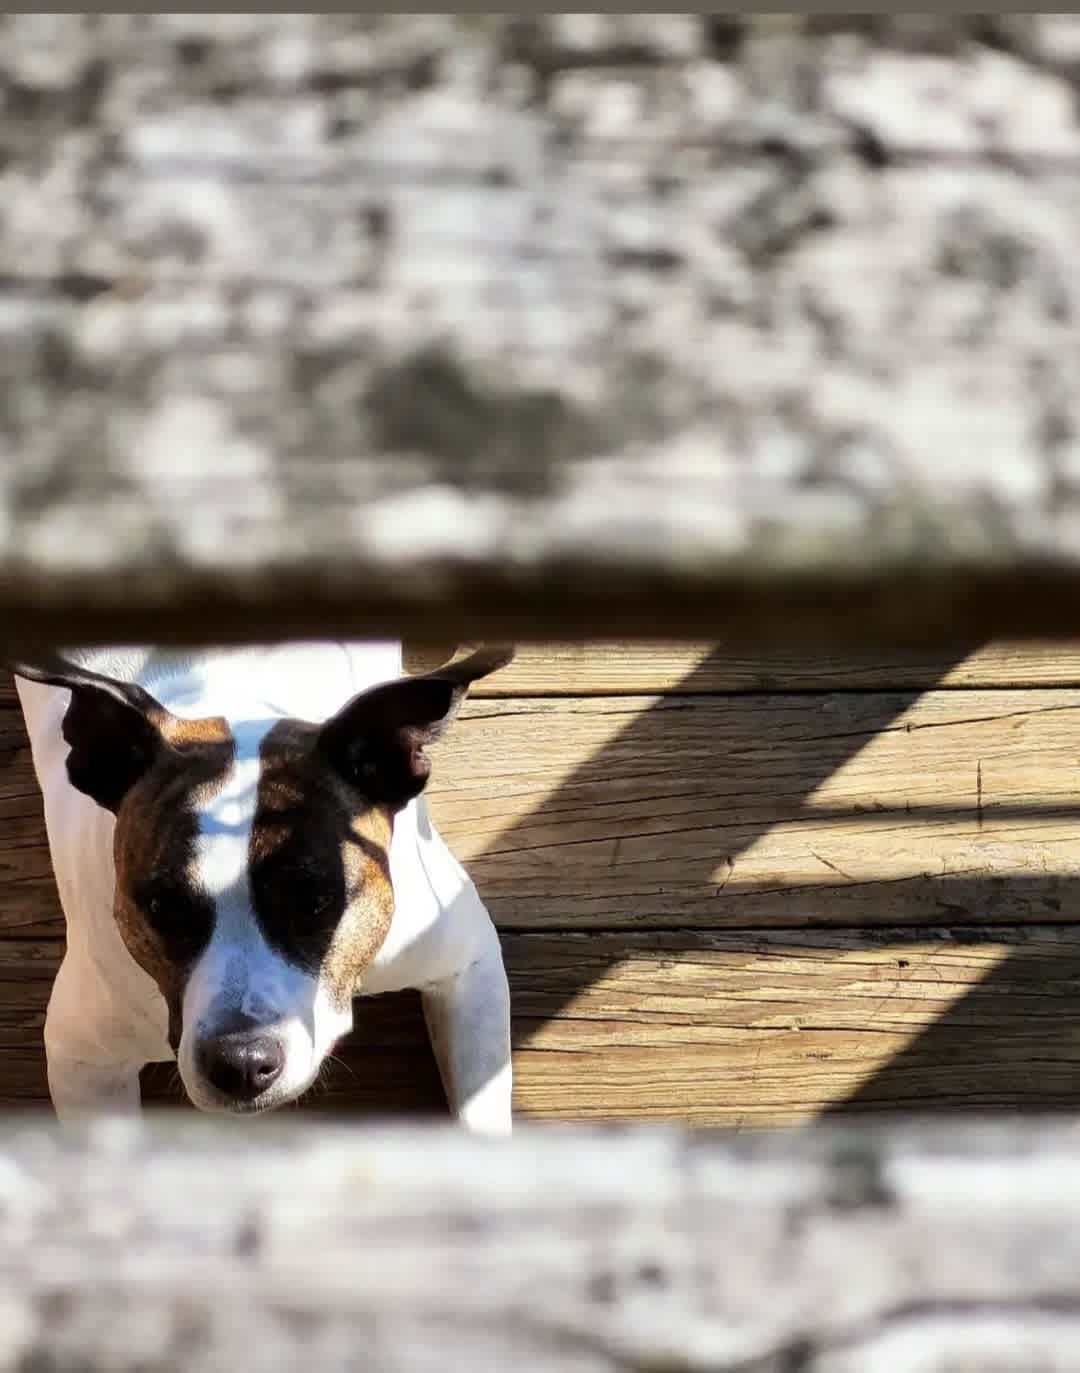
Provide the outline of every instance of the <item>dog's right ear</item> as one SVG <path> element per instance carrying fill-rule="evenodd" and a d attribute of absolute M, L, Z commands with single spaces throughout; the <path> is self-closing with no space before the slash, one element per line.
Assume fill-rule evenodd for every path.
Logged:
<path fill-rule="evenodd" d="M 332 767 L 367 796 L 370 801 L 398 810 L 426 787 L 432 763 L 424 750 L 448 728 L 472 682 L 508 664 L 515 654 L 511 646 L 481 648 L 460 661 L 444 665 L 437 672 L 384 683 L 359 694 L 320 728 L 319 748 Z"/>
<path fill-rule="evenodd" d="M 57 656 L 35 662 L 9 662 L 9 671 L 28 680 L 69 689 L 72 697 L 63 722 L 62 735 L 71 747 L 66 766 L 72 786 L 115 814 L 128 791 L 148 770 L 162 752 L 171 748 L 164 733 L 173 716 L 144 689 L 82 668 Z"/>

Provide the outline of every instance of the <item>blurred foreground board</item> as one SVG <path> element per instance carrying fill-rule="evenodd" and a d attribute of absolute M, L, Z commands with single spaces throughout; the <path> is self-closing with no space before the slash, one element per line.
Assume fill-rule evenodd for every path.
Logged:
<path fill-rule="evenodd" d="M 511 1143 L 488 1143 L 451 1130 L 362 1130 L 274 1121 L 254 1125 L 104 1123 L 74 1137 L 25 1120 L 0 1132 L 0 1267 L 3 1277 L 0 1366 L 117 1373 L 299 1368 L 424 1373 L 503 1369 L 595 1373 L 649 1369 L 823 1373 L 939 1373 L 959 1369 L 1074 1369 L 1080 1361 L 1080 1132 L 1076 1122 L 893 1127 L 735 1139 L 656 1130 L 523 1132 Z"/>
<path fill-rule="evenodd" d="M 328 632 L 527 638 L 656 634 L 817 645 L 1073 634 L 1080 619 L 1080 335 L 1079 20 L 1069 16 L 6 15 L 0 25 L 0 603 L 8 650 L 48 640 L 253 638 Z"/>

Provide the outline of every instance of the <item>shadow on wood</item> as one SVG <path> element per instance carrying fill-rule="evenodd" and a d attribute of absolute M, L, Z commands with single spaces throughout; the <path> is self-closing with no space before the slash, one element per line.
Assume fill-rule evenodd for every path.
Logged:
<path fill-rule="evenodd" d="M 999 1109 L 1068 1107 L 1080 1103 L 1080 926 L 1061 925 L 1080 914 L 1080 886 L 1066 872 L 925 874 L 883 883 L 881 909 L 867 916 L 870 882 L 853 883 L 823 868 L 819 885 L 772 895 L 767 920 L 759 919 L 760 891 L 734 881 L 711 909 L 696 896 L 681 927 L 644 896 L 640 911 L 604 923 L 559 917 L 557 867 L 542 920 L 531 924 L 507 893 L 515 855 L 548 843 L 559 866 L 566 846 L 594 844 L 605 825 L 604 786 L 635 796 L 637 812 L 668 792 L 689 747 L 708 791 L 748 799 L 738 831 L 710 822 L 678 859 L 682 882 L 720 891 L 725 860 L 735 869 L 757 840 L 801 810 L 827 822 L 866 821 L 856 807 L 809 805 L 814 792 L 882 732 L 893 732 L 920 692 L 829 692 L 840 727 L 827 736 L 813 727 L 779 742 L 733 733 L 729 722 L 757 719 L 746 699 L 694 686 L 715 679 L 715 658 L 688 675 L 678 693 L 636 714 L 536 805 L 468 860 L 500 923 L 513 988 L 520 1115 L 614 1117 L 658 1113 L 716 1124 L 765 1123 L 828 1112 L 906 1107 Z M 303 1109 L 356 1114 L 445 1112 L 415 994 L 356 1003 L 356 1027 Z M 5 939 L 3 1095 L 12 1102 L 44 1095 L 41 1020 L 57 955 L 54 896 L 39 925 L 50 938 Z M 994 823 L 1076 815 L 1076 808 L 1047 796 L 1039 803 L 994 804 Z M 970 805 L 919 805 L 914 819 L 979 828 L 975 791 Z M 4 801 L 18 809 L 25 844 L 41 846 L 40 803 L 19 786 Z M 143 1077 L 146 1097 L 158 1102 L 179 1096 L 173 1065 L 153 1065 Z M 729 725 L 715 752 L 701 726 L 722 717 Z M 775 785 L 783 803 L 766 814 L 760 799 Z M 1022 755 L 1003 740 L 1007 767 L 1020 767 Z M 894 812 L 877 808 L 874 818 L 892 824 Z M 698 805 L 697 781 L 681 800 Z M 815 694 L 802 693 L 812 722 Z"/>
<path fill-rule="evenodd" d="M 1075 1110 L 1080 1104 L 1080 941 L 1053 937 L 1063 931 L 1011 930 L 998 959 L 989 961 L 986 975 L 947 1008 L 853 1092 L 825 1108 L 825 1115 L 842 1115 L 881 1110 L 1007 1112 L 1022 1110 Z M 997 941 L 991 929 L 951 929 L 948 934 L 956 946 L 970 945 L 976 952 Z M 1080 890 L 1072 900 L 1080 906 Z"/>
<path fill-rule="evenodd" d="M 792 1111 L 895 1108 L 932 1102 L 943 1109 L 963 1105 L 1007 1109 L 1023 1105 L 1059 1107 L 1080 1103 L 1075 1065 L 1080 1062 L 1080 997 L 1071 1015 L 1073 983 L 1080 987 L 1080 950 L 1070 936 L 1056 947 L 1039 932 L 1011 929 L 1017 918 L 1048 920 L 1080 912 L 1080 893 L 1068 876 L 1042 873 L 1031 878 L 961 875 L 910 880 L 910 922 L 949 922 L 949 928 L 874 928 L 851 936 L 822 935 L 816 948 L 846 957 L 852 950 L 880 951 L 885 943 L 896 945 L 897 982 L 875 988 L 874 1001 L 904 996 L 905 944 L 932 942 L 981 949 L 982 962 L 954 978 L 948 990 L 918 994 L 921 1015 L 942 1013 L 834 1107 L 826 1094 L 836 1077 L 823 1073 L 820 1100 L 792 1103 Z M 578 934 L 580 957 L 567 950 L 536 957 L 536 936 L 505 931 L 504 940 L 514 997 L 514 1038 L 519 1064 L 548 1027 L 575 1019 L 575 1003 L 622 959 L 698 960 L 706 936 L 700 930 L 647 932 L 651 915 L 646 905 L 636 931 L 599 929 Z M 613 772 L 625 772 L 625 759 L 639 753 L 653 759 L 665 716 L 656 709 L 637 715 L 617 736 L 546 798 L 540 810 L 552 814 L 581 808 L 580 789 Z M 414 1049 L 423 1041 L 416 1004 L 390 1012 L 362 1005 L 357 1033 L 343 1055 L 342 1070 L 363 1075 L 367 1016 L 376 1053 Z M 717 1097 L 712 1114 L 742 1120 L 736 1099 L 747 1076 L 746 1055 L 718 1045 L 703 1053 L 684 1043 L 675 1051 L 686 1071 L 711 1077 Z M 867 742 L 868 732 L 860 729 L 811 746 L 785 762 L 802 781 L 805 799 Z M 660 1076 L 667 1066 L 658 1048 L 627 1064 L 625 1036 L 602 1048 L 603 1024 L 595 1010 L 593 1056 L 581 1058 L 581 1072 L 611 1070 L 613 1083 L 625 1069 L 645 1081 L 650 1053 Z M 751 740 L 715 761 L 718 788 L 750 791 L 762 741 Z M 806 951 L 777 928 L 767 937 L 749 933 L 742 947 L 775 962 Z M 875 728 L 886 731 L 919 694 L 874 693 Z M 857 1078 L 861 1048 L 881 1031 L 870 1014 L 861 1032 L 856 1026 L 863 1000 L 853 999 L 848 1071 Z M 770 828 L 771 822 L 740 828 L 740 849 L 710 853 L 703 882 L 725 857 L 731 864 Z M 979 823 L 978 798 L 973 794 L 971 807 L 919 807 L 920 819 Z M 993 808 L 996 820 L 1070 814 L 1070 807 L 1017 804 Z M 603 1107 L 604 1087 L 597 1083 L 595 1115 L 627 1115 L 625 1086 Z M 435 1090 L 433 1075 L 420 1085 L 412 1079 L 395 1083 L 394 1097 L 412 1101 Z M 536 817 L 531 815 L 517 827 L 498 835 L 497 852 L 511 851 Z M 714 663 L 704 663 L 680 685 L 683 706 L 692 710 L 695 676 L 707 678 Z M 723 984 L 717 982 L 714 1014 L 696 1017 L 730 1027 Z M 953 929 L 955 921 L 1000 920 L 1007 911 L 1010 928 Z M 808 1043 L 801 1053 L 806 1077 L 815 1075 L 812 1059 L 833 1057 L 834 1049 L 817 1051 Z M 331 1106 L 356 1084 L 332 1078 L 323 1104 Z M 842 900 L 842 880 L 819 888 L 817 903 Z M 558 1114 L 556 1084 L 543 1097 L 540 1114 Z M 792 925 L 815 924 L 797 915 L 799 895 L 791 892 Z M 730 932 L 753 924 L 736 916 L 719 927 Z M 799 1015 L 796 989 L 787 1007 L 794 1022 L 808 1019 Z M 499 853 L 491 853 L 480 864 L 497 873 Z M 401 1066 L 415 1075 L 415 1052 Z M 943 981 L 941 970 L 932 967 L 923 976 Z M 646 995 L 639 1011 L 643 1023 L 650 1012 Z M 843 818 L 842 812 L 816 810 L 815 815 Z M 904 1029 L 893 1026 L 893 1039 L 904 1040 Z M 781 1050 L 791 1060 L 801 1057 L 788 1046 Z"/>
<path fill-rule="evenodd" d="M 422 1049 L 426 1039 L 417 995 L 382 997 L 378 1002 L 356 1001 L 356 1027 L 304 1105 L 317 1109 L 366 1108 L 369 1102 L 377 1110 L 445 1110 L 433 1061 Z M 661 698 L 653 709 L 633 714 L 628 725 L 549 795 L 540 809 L 542 815 L 582 807 L 577 793 L 616 772 L 622 776 L 644 767 L 655 776 L 658 739 L 663 749 L 663 711 L 693 710 L 696 680 L 707 684 L 714 674 L 720 650 L 700 664 L 680 685 L 678 698 Z M 527 957 L 515 959 L 513 946 L 506 949 L 514 1012 L 513 1040 L 516 1053 L 527 1047 L 544 1023 L 561 1015 L 607 966 L 605 958 L 585 957 L 575 966 L 562 960 L 555 974 L 532 967 Z M 804 795 L 792 798 L 793 809 L 865 744 L 869 733 L 861 730 L 812 740 L 791 763 L 791 773 L 799 777 Z M 730 793 L 759 791 L 756 777 L 763 740 L 750 739 L 714 761 L 717 789 Z M 708 884 L 715 869 L 725 860 L 733 869 L 739 855 L 774 824 L 773 815 L 765 822 L 740 827 L 740 846 L 708 852 L 699 881 Z M 918 693 L 875 693 L 874 729 L 888 728 Z M 179 1087 L 174 1068 L 154 1065 L 143 1079 L 149 1095 L 177 1095 Z M 498 868 L 500 854 L 514 849 L 517 837 L 530 844 L 529 827 L 533 814 L 498 836 L 497 851 L 487 857 L 486 866 Z M 941 662 L 942 674 L 970 651 L 966 649 Z M 499 924 L 499 901 L 488 899 Z M 642 910 L 641 927 L 649 926 L 649 912 Z M 485 881 L 477 879 L 482 894 L 486 893 Z M 468 863 L 474 874 L 478 862 Z"/>
<path fill-rule="evenodd" d="M 1042 871 L 1029 876 L 960 874 L 909 879 L 910 901 L 901 919 L 845 937 L 822 935 L 817 949 L 877 951 L 889 943 L 897 961 L 896 983 L 874 987 L 874 1003 L 903 999 L 909 947 L 939 939 L 942 946 L 979 951 L 961 975 L 931 966 L 922 976 L 952 981 L 948 990 L 916 994 L 919 1004 L 945 1008 L 857 1088 L 833 1104 L 823 1097 L 819 1108 L 831 1111 L 913 1108 L 964 1109 L 1072 1108 L 1080 1102 L 1080 944 L 1069 929 L 1012 928 L 1016 920 L 1071 921 L 1080 916 L 1080 883 L 1068 875 Z M 581 994 L 602 979 L 613 958 L 654 955 L 656 961 L 699 957 L 702 935 L 696 930 L 645 935 L 596 929 L 585 940 L 581 959 L 539 960 L 508 939 L 508 965 L 514 990 L 515 1044 L 519 1057 L 551 1023 L 568 1021 Z M 618 770 L 616 760 L 639 752 L 655 759 L 658 710 L 643 713 L 547 799 L 542 809 L 551 813 L 574 808 L 576 788 Z M 861 730 L 824 741 L 819 736 L 786 760 L 791 775 L 801 778 L 805 798 L 864 746 L 874 731 Z M 736 1098 L 746 1075 L 745 1056 L 720 1046 L 697 1056 L 688 1043 L 677 1051 L 686 1064 L 684 1079 L 692 1079 L 695 1064 L 723 1090 L 725 1060 L 731 1059 L 727 1087 Z M 717 790 L 753 792 L 760 739 L 715 759 Z M 1057 817 L 1080 817 L 1075 806 L 1037 803 L 994 804 L 993 824 Z M 918 819 L 982 827 L 981 799 L 973 788 L 970 806 L 918 806 Z M 782 929 L 747 935 L 743 946 L 775 961 L 805 952 L 803 944 L 786 945 Z M 872 696 L 876 731 L 889 729 L 920 693 L 878 693 Z M 770 826 L 740 826 L 740 847 L 710 854 L 710 870 L 725 860 L 732 866 Z M 803 915 L 797 887 L 791 891 L 792 925 L 844 925 L 843 919 L 821 920 Z M 841 873 L 819 892 L 815 906 L 843 902 L 845 882 Z M 691 710 L 695 676 L 707 677 L 716 660 L 705 662 L 680 685 L 684 708 Z M 858 1038 L 877 1035 L 870 1015 L 862 1030 L 851 1028 L 855 1058 L 859 1056 Z M 718 928 L 755 930 L 755 921 L 737 916 Z M 731 1023 L 721 1004 L 725 989 L 717 984 L 716 1023 Z M 793 999 L 788 1008 L 794 1022 L 814 1020 Z M 611 1043 L 613 1082 L 620 1074 L 616 1062 L 627 1043 Z M 851 819 L 852 814 L 817 808 L 817 819 Z M 512 832 L 498 836 L 500 852 L 514 848 Z M 729 1120 L 741 1119 L 736 1099 L 727 1102 Z M 644 1078 L 649 1074 L 641 1059 L 630 1067 Z M 662 1077 L 666 1066 L 656 1050 L 656 1074 Z M 956 922 L 998 922 L 972 929 Z M 649 926 L 648 906 L 641 913 L 641 929 Z M 628 1113 L 612 1100 L 610 1115 Z M 650 1008 L 644 998 L 640 1016 L 645 1022 Z M 591 1063 L 604 1068 L 601 1049 Z M 899 930 L 894 922 L 923 926 Z M 816 1056 L 807 1044 L 806 1061 Z"/>

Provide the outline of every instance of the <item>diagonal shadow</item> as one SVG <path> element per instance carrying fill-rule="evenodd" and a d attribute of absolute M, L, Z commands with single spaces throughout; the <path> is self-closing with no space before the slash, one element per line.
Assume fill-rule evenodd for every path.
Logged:
<path fill-rule="evenodd" d="M 1053 1004 L 1060 1017 L 1062 978 L 1073 977 L 1080 992 L 1080 966 L 1063 969 L 1063 948 L 1048 948 L 1020 929 L 990 975 L 962 997 L 836 1110 L 923 1106 L 928 1086 L 940 1082 L 942 1099 L 1008 1106 L 1032 1095 L 1032 1064 L 1046 1065 L 1038 1080 L 1038 1101 L 1080 1105 L 1080 1078 L 1069 1073 L 1069 1058 L 1080 1064 L 1080 1021 L 1073 1028 L 1069 1043 L 1046 1053 L 1047 1008 Z M 709 894 L 678 893 L 687 914 L 685 926 L 762 934 L 762 898 L 750 884 L 732 900 L 725 919 L 710 897 L 723 885 L 716 869 L 738 873 L 740 857 L 773 827 L 798 820 L 813 792 L 878 734 L 890 728 L 954 666 L 982 645 L 970 644 L 937 661 L 922 690 L 800 692 L 796 709 L 809 716 L 810 697 L 827 700 L 843 715 L 843 727 L 786 737 L 780 767 L 763 768 L 770 741 L 735 738 L 711 762 L 716 788 L 742 798 L 746 817 L 736 830 L 705 829 L 698 850 L 700 865 L 683 851 L 677 861 L 682 882 Z M 638 716 L 549 795 L 538 809 L 499 837 L 491 852 L 471 864 L 496 916 L 530 914 L 527 903 L 499 900 L 496 872 L 497 857 L 529 843 L 532 830 L 549 815 L 573 813 L 583 794 L 592 801 L 615 781 L 639 796 L 651 786 L 656 759 L 675 770 L 684 762 L 672 736 L 679 712 L 695 708 L 696 683 L 712 680 L 724 654 L 720 650 L 683 681 L 678 696 L 663 698 Z M 1018 907 L 1042 922 L 1061 917 L 1063 904 L 1077 904 L 1073 881 L 1045 873 L 1034 879 L 955 875 L 906 878 L 902 895 L 892 897 L 898 924 L 938 925 L 959 920 L 1015 920 Z M 539 970 L 509 954 L 507 962 L 514 994 L 514 1048 L 525 1047 L 547 1019 L 559 1016 L 606 968 L 594 958 L 584 959 L 579 970 L 561 960 L 557 971 Z M 817 926 L 837 930 L 864 923 L 867 886 L 829 875 L 815 890 L 793 889 L 780 895 L 801 931 Z M 679 955 L 678 934 L 664 917 L 664 893 L 658 886 L 643 896 L 638 932 L 664 924 L 664 956 Z M 994 823 L 1077 813 L 1074 806 L 994 806 Z M 969 821 L 974 829 L 978 818 L 974 795 L 972 807 L 918 806 L 918 820 Z M 865 929 L 866 943 L 926 939 L 926 929 Z M 774 893 L 766 893 L 767 921 L 779 950 L 784 922 Z M 1008 1025 L 1008 1056 L 988 1052 L 987 1039 Z M 815 821 L 852 821 L 855 812 L 817 807 Z M 581 811 L 580 829 L 595 843 L 598 831 L 588 805 Z M 967 937 L 981 946 L 999 938 L 999 932 L 975 929 Z M 614 864 L 626 847 L 614 822 L 611 828 Z M 709 693 L 731 701 L 734 715 L 745 694 Z M 689 792 L 695 804 L 713 786 L 700 784 Z M 572 827 L 561 832 L 557 849 L 575 838 Z M 762 691 L 777 700 L 784 695 L 766 680 Z M 854 895 L 856 915 L 847 919 L 843 908 Z M 979 1090 L 972 1090 L 965 1075 L 981 1076 Z M 889 823 L 889 813 L 877 810 L 874 822 Z M 692 955 L 696 945 L 688 938 L 684 950 Z"/>
<path fill-rule="evenodd" d="M 677 858 L 679 893 L 663 882 L 645 883 L 634 921 L 638 931 L 666 925 L 665 947 L 671 949 L 671 900 L 686 912 L 685 925 L 734 928 L 753 924 L 755 897 L 732 903 L 730 920 L 717 921 L 714 896 L 724 879 L 713 877 L 719 867 L 737 871 L 740 856 L 780 820 L 799 817 L 809 796 L 880 731 L 893 726 L 921 691 L 853 692 L 839 723 L 808 738 L 786 738 L 783 759 L 770 758 L 772 741 L 732 734 L 715 740 L 716 712 L 705 718 L 697 708 L 702 694 L 728 698 L 745 723 L 752 715 L 734 706 L 748 696 L 709 691 L 724 653 L 720 649 L 685 678 L 677 695 L 662 696 L 649 709 L 628 714 L 627 723 L 553 790 L 537 808 L 497 835 L 468 865 L 502 930 L 536 924 L 585 930 L 585 925 L 560 918 L 554 873 L 575 842 L 612 850 L 612 872 L 630 871 L 621 801 L 631 800 L 640 827 L 641 808 L 655 795 L 657 842 L 664 844 L 665 826 L 682 850 Z M 339 1072 L 328 1074 L 326 1095 L 309 1102 L 312 1108 L 353 1109 L 377 1102 L 379 1109 L 434 1109 L 442 1098 L 426 1044 L 416 997 L 357 1003 L 357 1029 L 341 1051 Z M 514 1012 L 514 1048 L 525 1046 L 545 1021 L 557 1015 L 605 970 L 594 957 L 547 974 L 520 959 L 513 941 L 505 941 Z M 715 792 L 738 797 L 739 823 L 733 828 L 702 829 L 691 841 L 692 853 L 684 851 L 695 808 Z M 930 679 L 936 682 L 975 647 L 971 644 L 936 662 Z M 499 877 L 508 866 L 519 872 L 523 853 L 540 867 L 525 884 L 515 875 Z M 839 883 L 819 890 L 816 901 L 829 903 Z M 599 870 L 582 878 L 598 888 L 604 875 Z M 673 777 L 682 768 L 684 786 L 673 786 Z M 473 705 L 472 718 L 485 710 L 483 701 Z M 545 881 L 545 863 L 551 860 L 552 881 Z M 775 687 L 763 676 L 762 691 Z M 625 911 L 625 890 L 616 898 Z M 804 692 L 796 709 L 806 709 Z M 467 728 L 467 714 L 457 728 Z"/>
<path fill-rule="evenodd" d="M 923 689 L 780 693 L 763 673 L 761 692 L 807 717 L 816 700 L 833 713 L 828 728 L 786 734 L 779 756 L 774 742 L 746 733 L 758 715 L 745 707 L 748 694 L 711 691 L 724 652 L 718 651 L 685 678 L 678 691 L 627 717 L 627 722 L 527 814 L 493 837 L 467 864 L 504 934 L 513 1005 L 515 1050 L 521 1048 L 621 958 L 619 949 L 652 934 L 666 957 L 693 954 L 702 929 L 762 933 L 762 901 L 773 936 L 782 934 L 784 910 L 796 911 L 790 926 L 859 927 L 860 913 L 844 918 L 845 903 L 864 913 L 867 889 L 825 872 L 819 885 L 763 894 L 748 883 L 718 908 L 716 895 L 754 843 L 776 825 L 798 820 L 815 790 L 975 649 L 974 643 L 933 661 Z M 1080 992 L 1080 958 L 1069 943 L 1057 948 L 1036 932 L 969 931 L 972 944 L 1007 943 L 989 976 L 962 995 L 856 1091 L 829 1111 L 926 1107 L 933 1097 L 990 1108 L 1008 1108 L 1032 1095 L 1032 1064 L 1039 1062 L 1038 1103 L 1076 1105 L 1080 1100 L 1080 1021 L 1055 1045 L 1047 1047 L 1063 1003 L 1062 979 L 1072 978 Z M 341 1112 L 445 1112 L 445 1105 L 415 993 L 356 1002 L 356 1028 L 303 1108 Z M 1028 917 L 1051 923 L 1076 898 L 1070 879 L 1047 874 L 1031 879 L 957 875 L 908 879 L 891 900 L 898 922 L 923 929 L 866 929 L 867 945 L 927 938 L 925 927 L 974 920 L 1015 921 L 1018 900 L 1029 903 Z M 579 960 L 560 958 L 557 967 L 537 967 L 509 930 L 530 928 L 613 935 Z M 559 914 L 559 891 L 567 854 L 577 847 L 588 856 L 577 868 L 594 893 L 589 926 L 581 922 L 579 898 L 570 917 Z M 737 823 L 694 826 L 694 812 L 717 796 L 736 799 Z M 1076 813 L 1071 805 L 994 807 L 996 820 Z M 172 1069 L 156 1064 L 145 1077 L 147 1096 L 176 1095 Z M 976 820 L 973 807 L 918 807 L 919 819 Z M 638 831 L 646 807 L 653 833 L 628 835 L 625 806 L 631 806 Z M 1008 1025 L 1008 1054 L 988 1053 L 987 1040 Z M 660 850 L 655 865 L 633 854 L 635 839 Z M 814 808 L 816 820 L 851 820 L 855 812 Z M 703 695 L 731 702 L 731 711 L 701 711 Z M 636 884 L 641 890 L 630 930 L 624 915 Z M 458 730 L 491 708 L 481 700 L 461 720 Z M 605 903 L 618 904 L 620 919 L 603 923 Z M 662 855 L 668 843 L 678 851 L 667 873 Z"/>
<path fill-rule="evenodd" d="M 1040 1111 L 1075 1110 L 1080 1104 L 1080 954 L 1073 926 L 998 929 L 949 927 L 950 944 L 961 949 L 966 943 L 985 951 L 992 943 L 998 958 L 991 970 L 853 1091 L 823 1109 L 826 1116 L 897 1110 L 1002 1113 L 1036 1109 Z M 918 939 L 919 931 L 889 931 L 891 950 L 903 960 L 904 941 Z M 1071 904 L 1075 915 L 1080 904 L 1074 889 Z"/>

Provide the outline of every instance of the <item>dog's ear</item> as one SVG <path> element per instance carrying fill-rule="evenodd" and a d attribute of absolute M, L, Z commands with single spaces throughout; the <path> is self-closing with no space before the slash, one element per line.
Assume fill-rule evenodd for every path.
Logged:
<path fill-rule="evenodd" d="M 63 737 L 71 747 L 66 766 L 72 786 L 115 814 L 125 795 L 169 745 L 163 732 L 173 717 L 150 694 L 137 685 L 122 682 L 77 666 L 57 656 L 32 662 L 13 662 L 6 664 L 13 673 L 32 681 L 69 689 L 72 695 L 62 726 Z"/>
<path fill-rule="evenodd" d="M 439 737 L 451 723 L 472 682 L 503 667 L 514 657 L 512 648 L 483 648 L 459 662 L 445 665 L 435 673 L 399 680 L 371 688 L 354 698 L 322 727 L 318 746 L 333 768 L 374 803 L 400 809 L 423 790 L 432 771 L 425 747 Z"/>

